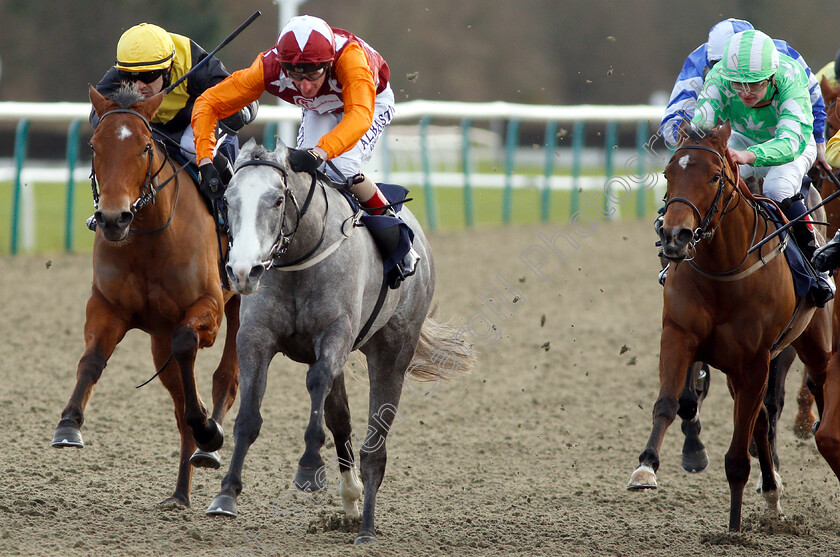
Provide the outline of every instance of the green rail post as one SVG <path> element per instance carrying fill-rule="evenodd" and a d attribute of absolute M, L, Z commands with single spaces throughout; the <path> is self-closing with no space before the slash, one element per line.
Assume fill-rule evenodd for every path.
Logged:
<path fill-rule="evenodd" d="M 579 182 L 581 170 L 581 161 L 584 142 L 584 136 L 585 126 L 583 121 L 576 121 L 573 126 L 572 139 L 573 156 L 572 161 L 572 184 L 570 202 L 570 217 L 580 210 L 580 189 Z"/>
<path fill-rule="evenodd" d="M 273 150 L 276 148 L 276 144 L 278 129 L 278 122 L 270 122 L 265 125 L 263 139 L 263 144 L 266 149 Z"/>
<path fill-rule="evenodd" d="M 78 143 L 81 120 L 73 120 L 68 129 L 66 153 L 68 172 L 65 225 L 65 252 L 72 252 L 73 246 L 73 226 L 74 192 L 74 174 L 78 156 Z"/>
<path fill-rule="evenodd" d="M 637 125 L 637 131 L 636 138 L 638 162 L 637 169 L 637 175 L 641 178 L 645 173 L 645 160 L 647 153 L 644 147 L 647 143 L 649 131 L 648 121 L 640 121 Z M 637 183 L 638 188 L 636 201 L 637 219 L 643 219 L 646 212 L 647 197 L 645 188 L 643 184 Z"/>
<path fill-rule="evenodd" d="M 556 143 L 556 139 L 558 123 L 555 121 L 550 121 L 546 124 L 544 148 L 545 152 L 544 181 L 543 186 L 541 204 L 541 221 L 548 222 L 550 218 L 551 178 L 553 174 Z"/>
<path fill-rule="evenodd" d="M 29 120 L 24 119 L 18 122 L 16 129 L 14 152 L 15 156 L 15 174 L 12 204 L 11 240 L 10 251 L 11 255 L 16 255 L 18 251 L 18 233 L 20 213 L 21 183 L 21 174 L 27 152 L 27 138 L 28 134 Z"/>
<path fill-rule="evenodd" d="M 613 121 L 606 123 L 605 138 L 605 167 L 604 202 L 604 208 L 605 214 L 610 214 L 610 196 L 611 190 L 610 181 L 614 174 L 613 165 L 613 154 L 616 147 L 617 123 Z"/>
<path fill-rule="evenodd" d="M 472 227 L 474 224 L 474 214 L 473 195 L 471 185 L 471 178 L 470 174 L 471 170 L 470 159 L 470 134 L 471 120 L 467 118 L 462 121 L 461 129 L 462 133 L 462 170 L 464 178 L 463 190 L 464 210 L 465 222 L 467 227 Z"/>
<path fill-rule="evenodd" d="M 420 119 L 419 126 L 419 133 L 421 145 L 421 156 L 424 178 L 424 187 L 427 218 L 429 229 L 433 231 L 437 228 L 437 216 L 433 191 L 431 181 L 431 171 L 427 140 L 427 130 L 430 120 L 430 116 L 425 116 Z"/>
<path fill-rule="evenodd" d="M 503 196 L 503 210 L 502 217 L 504 225 L 511 223 L 512 205 L 512 185 L 514 166 L 514 155 L 518 142 L 519 120 L 513 119 L 508 122 L 506 138 L 505 186 Z"/>

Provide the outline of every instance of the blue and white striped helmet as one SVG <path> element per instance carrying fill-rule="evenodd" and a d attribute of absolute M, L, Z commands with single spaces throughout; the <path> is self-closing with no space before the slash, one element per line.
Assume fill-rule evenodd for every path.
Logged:
<path fill-rule="evenodd" d="M 707 60 L 710 66 L 722 59 L 724 48 L 728 40 L 735 34 L 744 31 L 754 29 L 753 25 L 747 21 L 733 18 L 729 18 L 718 23 L 713 26 L 710 31 L 707 43 Z"/>

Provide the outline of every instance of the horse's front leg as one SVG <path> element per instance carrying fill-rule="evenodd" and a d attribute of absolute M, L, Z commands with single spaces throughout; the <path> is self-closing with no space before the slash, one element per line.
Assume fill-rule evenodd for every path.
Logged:
<path fill-rule="evenodd" d="M 238 377 L 239 369 L 237 359 L 236 337 L 239 329 L 239 319 L 240 295 L 234 295 L 227 301 L 224 309 L 227 325 L 227 331 L 221 359 L 213 375 L 212 388 L 213 407 L 212 418 L 219 426 L 223 427 L 225 417 L 235 400 L 238 388 Z M 198 448 L 189 460 L 195 467 L 218 469 L 221 464 L 217 451 L 208 452 Z"/>
<path fill-rule="evenodd" d="M 222 308 L 219 302 L 212 296 L 206 294 L 188 309 L 184 320 L 177 326 L 172 335 L 172 355 L 180 368 L 185 400 L 185 420 L 192 430 L 196 445 L 203 451 L 210 452 L 217 451 L 223 444 L 224 436 L 220 425 L 208 415 L 197 391 L 194 370 L 195 361 L 198 349 L 212 345 L 215 340 L 221 320 Z"/>
<path fill-rule="evenodd" d="M 685 379 L 685 370 L 693 363 L 696 344 L 690 341 L 688 335 L 672 325 L 665 325 L 661 337 L 659 378 L 660 382 L 660 392 L 653 409 L 653 427 L 647 444 L 639 458 L 639 465 L 631 475 L 627 488 L 633 490 L 657 487 L 656 475 L 659 465 L 659 452 L 665 433 L 677 415 L 678 405 L 677 397 L 684 385 Z"/>
<path fill-rule="evenodd" d="M 262 400 L 265 392 L 269 365 L 277 351 L 275 344 L 275 335 L 272 328 L 269 324 L 258 325 L 253 318 L 246 327 L 240 328 L 237 337 L 237 348 L 239 368 L 240 404 L 233 431 L 234 446 L 228 471 L 222 481 L 221 489 L 206 511 L 207 515 L 237 516 L 236 501 L 242 489 L 242 471 L 246 454 L 259 435 L 263 421 L 260 412 Z"/>
<path fill-rule="evenodd" d="M 342 373 L 344 365 L 351 350 L 353 337 L 349 319 L 344 317 L 336 320 L 316 342 L 316 361 L 309 369 L 306 376 L 306 386 L 311 398 L 311 406 L 310 419 L 304 435 L 306 449 L 300 460 L 295 479 L 295 485 L 300 490 L 308 492 L 325 490 L 326 486 L 326 469 L 320 451 L 326 440 L 324 416 L 325 402 L 338 375 Z"/>
<path fill-rule="evenodd" d="M 725 470 L 730 489 L 730 510 L 729 531 L 739 532 L 741 528 L 741 514 L 744 489 L 750 473 L 750 464 L 749 445 L 752 438 L 757 417 L 763 403 L 763 399 L 766 389 L 769 370 L 769 354 L 764 354 L 738 370 L 726 370 L 734 402 L 734 429 L 731 444 L 725 456 Z M 757 440 L 765 490 L 765 496 L 774 489 L 775 479 L 767 434 L 767 420 L 763 420 L 762 437 Z"/>
<path fill-rule="evenodd" d="M 702 428 L 699 415 L 701 405 L 708 393 L 710 384 L 710 370 L 707 364 L 700 362 L 695 362 L 687 369 L 684 389 L 679 398 L 679 405 L 678 414 L 682 420 L 681 429 L 684 435 L 684 442 L 682 450 L 682 468 L 689 473 L 697 473 L 705 470 L 708 465 L 708 457 L 705 447 L 700 438 Z"/>
<path fill-rule="evenodd" d="M 95 287 L 86 307 L 86 320 L 84 328 L 84 335 L 86 347 L 77 367 L 76 382 L 73 392 L 67 405 L 62 412 L 61 417 L 53 437 L 52 446 L 57 448 L 68 447 L 83 448 L 84 444 L 80 429 L 84 421 L 84 411 L 92 392 L 117 344 L 121 341 L 129 327 L 128 321 L 117 313 Z"/>

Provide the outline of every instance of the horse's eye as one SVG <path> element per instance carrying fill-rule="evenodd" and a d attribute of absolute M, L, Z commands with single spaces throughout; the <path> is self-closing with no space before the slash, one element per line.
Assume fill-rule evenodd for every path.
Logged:
<path fill-rule="evenodd" d="M 721 179 L 721 174 L 719 173 L 715 173 L 712 178 L 711 182 L 714 183 L 718 183 Z"/>
<path fill-rule="evenodd" d="M 146 144 L 146 145 L 143 152 L 145 153 L 149 152 L 152 148 L 152 144 L 150 143 L 148 144 Z"/>
<path fill-rule="evenodd" d="M 283 203 L 284 199 L 282 196 L 278 196 L 273 205 L 276 208 L 281 207 Z"/>

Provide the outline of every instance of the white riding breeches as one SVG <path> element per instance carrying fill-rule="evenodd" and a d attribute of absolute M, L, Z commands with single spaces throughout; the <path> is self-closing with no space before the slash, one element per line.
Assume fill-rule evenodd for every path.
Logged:
<path fill-rule="evenodd" d="M 390 123 L 395 113 L 395 104 L 393 92 L 389 84 L 382 92 L 376 95 L 372 125 L 357 143 L 348 151 L 330 160 L 340 171 L 345 179 L 360 173 L 363 164 L 370 160 L 377 142 L 386 126 Z M 308 149 L 314 147 L 322 137 L 336 127 L 343 117 L 343 113 L 319 113 L 315 111 L 304 109 L 297 139 L 297 149 Z M 328 166 L 323 166 L 322 170 L 334 180 L 345 181 Z"/>

